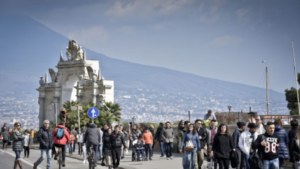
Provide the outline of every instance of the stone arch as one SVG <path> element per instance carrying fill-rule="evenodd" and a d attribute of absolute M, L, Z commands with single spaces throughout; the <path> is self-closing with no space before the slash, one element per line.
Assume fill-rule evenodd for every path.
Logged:
<path fill-rule="evenodd" d="M 76 87 L 78 79 L 79 81 L 79 76 L 77 74 L 73 73 L 74 74 L 70 74 L 65 77 L 64 80 L 62 84 L 62 94 L 61 107 L 67 101 L 77 101 L 76 91 Z"/>

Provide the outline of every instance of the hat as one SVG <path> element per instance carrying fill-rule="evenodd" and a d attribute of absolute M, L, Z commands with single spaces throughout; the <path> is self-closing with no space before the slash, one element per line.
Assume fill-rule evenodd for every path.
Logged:
<path fill-rule="evenodd" d="M 218 120 L 214 119 L 211 119 L 211 122 L 216 122 Z"/>
<path fill-rule="evenodd" d="M 255 123 L 249 123 L 248 126 L 248 128 L 256 128 L 257 127 Z"/>

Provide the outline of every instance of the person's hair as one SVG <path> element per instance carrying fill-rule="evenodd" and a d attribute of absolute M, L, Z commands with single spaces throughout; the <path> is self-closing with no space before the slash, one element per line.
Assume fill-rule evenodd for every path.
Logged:
<path fill-rule="evenodd" d="M 17 126 L 22 125 L 18 122 L 15 122 L 14 125 L 13 131 L 16 132 L 21 130 L 17 128 L 19 127 Z"/>
<path fill-rule="evenodd" d="M 190 122 L 191 121 L 184 121 L 184 125 L 188 125 Z"/>
<path fill-rule="evenodd" d="M 237 125 L 239 129 L 240 129 L 245 126 L 245 123 L 243 122 L 237 122 Z"/>
<path fill-rule="evenodd" d="M 181 124 L 183 121 L 184 120 L 180 120 L 177 127 L 179 130 L 181 128 Z"/>
<path fill-rule="evenodd" d="M 202 120 L 200 119 L 196 119 L 195 122 L 195 124 L 199 122 L 199 121 L 202 122 Z"/>
<path fill-rule="evenodd" d="M 29 133 L 29 131 L 27 129 L 23 132 L 28 133 Z"/>
<path fill-rule="evenodd" d="M 45 120 L 44 119 L 43 124 L 48 123 L 50 123 L 49 120 Z"/>
<path fill-rule="evenodd" d="M 267 121 L 267 126 L 274 125 L 275 125 L 275 123 L 270 121 L 268 123 Z"/>
<path fill-rule="evenodd" d="M 290 121 L 291 128 L 292 127 L 297 127 L 298 125 L 298 120 L 296 119 L 294 119 Z"/>
<path fill-rule="evenodd" d="M 164 125 L 163 122 L 160 122 L 159 125 L 162 126 Z"/>
<path fill-rule="evenodd" d="M 137 124 L 133 124 L 132 129 L 134 130 L 138 130 L 138 128 Z M 135 125 L 136 129 L 134 129 L 134 127 Z"/>
<path fill-rule="evenodd" d="M 195 135 L 196 134 L 195 125 L 191 123 L 191 125 L 190 123 L 188 127 L 193 126 L 192 135 Z M 190 133 L 189 127 L 187 132 Z"/>
<path fill-rule="evenodd" d="M 224 123 L 221 123 L 218 128 L 217 131 L 217 133 L 221 134 L 221 129 L 224 125 L 226 128 L 225 134 L 228 136 L 230 136 L 230 132 L 228 127 L 229 126 Z"/>
<path fill-rule="evenodd" d="M 283 124 L 282 125 L 282 120 L 280 118 L 276 118 L 278 119 L 275 119 L 274 124 L 277 125 L 282 126 Z"/>
<path fill-rule="evenodd" d="M 212 112 L 212 110 L 208 110 L 207 114 L 211 114 Z"/>

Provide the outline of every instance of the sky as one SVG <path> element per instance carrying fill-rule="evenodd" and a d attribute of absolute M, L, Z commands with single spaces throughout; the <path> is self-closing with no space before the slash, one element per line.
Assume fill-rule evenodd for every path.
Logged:
<path fill-rule="evenodd" d="M 1 0 L 0 5 L 0 11 L 7 13 L 15 13 L 27 15 L 55 31 L 71 39 L 75 39 L 80 45 L 107 56 L 136 63 L 162 67 L 207 77 L 265 88 L 265 67 L 268 66 L 270 88 L 280 92 L 295 85 L 295 81 L 291 40 L 293 40 L 295 48 L 297 71 L 300 72 L 300 0 L 294 0 L 250 0 L 115 0 L 88 0 L 84 1 L 74 0 Z M 261 63 L 264 59 L 267 63 Z"/>

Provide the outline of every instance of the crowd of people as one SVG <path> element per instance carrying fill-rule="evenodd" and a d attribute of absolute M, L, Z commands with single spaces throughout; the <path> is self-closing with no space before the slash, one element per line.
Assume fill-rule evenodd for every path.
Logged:
<path fill-rule="evenodd" d="M 286 160 L 292 161 L 294 169 L 300 169 L 300 128 L 298 128 L 298 121 L 295 119 L 290 122 L 292 129 L 288 132 L 284 129 L 281 119 L 275 119 L 273 122 L 269 121 L 264 127 L 261 117 L 251 112 L 248 115 L 248 120 L 244 122 L 239 121 L 236 128 L 231 135 L 228 125 L 223 123 L 219 124 L 214 114 L 209 110 L 203 119 L 198 119 L 193 122 L 180 120 L 176 132 L 169 121 L 164 123 L 160 122 L 156 132 L 153 125 L 146 125 L 129 123 L 127 126 L 105 124 L 102 128 L 94 124 L 90 124 L 76 131 L 75 128 L 68 130 L 62 122 L 52 130 L 49 127 L 49 121 L 45 120 L 42 127 L 38 131 L 36 136 L 40 145 L 41 155 L 34 164 L 34 169 L 36 169 L 43 160 L 47 159 L 47 169 L 51 167 L 51 159 L 57 160 L 58 155 L 62 153 L 62 167 L 66 166 L 65 159 L 65 155 L 68 149 L 71 156 L 75 151 L 76 144 L 78 147 L 78 154 L 83 155 L 83 163 L 87 163 L 91 160 L 90 153 L 91 147 L 96 154 L 94 157 L 95 162 L 101 160 L 101 165 L 106 167 L 115 169 L 119 167 L 121 159 L 123 159 L 129 148 L 132 148 L 131 161 L 144 161 L 153 160 L 153 149 L 156 141 L 159 145 L 161 158 L 165 157 L 168 160 L 172 160 L 174 152 L 182 153 L 182 168 L 187 169 L 213 168 L 228 169 L 230 164 L 232 168 L 243 169 L 276 169 L 282 168 Z M 27 130 L 21 133 L 21 127 L 20 123 L 16 122 L 10 134 L 6 126 L 2 126 L 3 149 L 7 149 L 7 144 L 11 137 L 13 150 L 16 155 L 14 169 L 18 166 L 22 168 L 20 157 L 21 152 L 24 148 L 24 158 L 29 158 L 29 146 L 32 141 L 32 133 Z"/>

